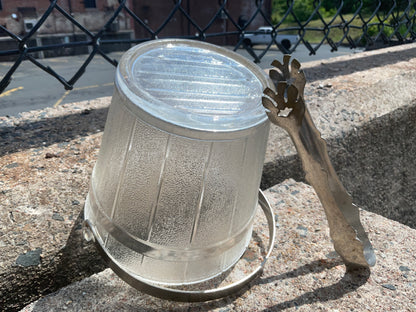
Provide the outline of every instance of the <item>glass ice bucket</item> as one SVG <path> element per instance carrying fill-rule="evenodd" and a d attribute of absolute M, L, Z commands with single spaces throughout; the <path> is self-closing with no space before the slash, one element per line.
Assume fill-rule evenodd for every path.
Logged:
<path fill-rule="evenodd" d="M 110 107 L 98 159 L 93 171 L 89 193 L 85 205 L 85 218 L 91 225 L 96 241 L 101 245 L 108 257 L 132 276 L 154 283 L 173 285 L 200 282 L 218 275 L 235 264 L 242 255 L 250 241 L 269 128 L 269 122 L 261 103 L 263 88 L 272 87 L 265 73 L 250 61 L 228 50 L 206 43 L 188 40 L 156 40 L 136 46 L 125 53 L 118 66 L 115 81 L 116 86 Z"/>

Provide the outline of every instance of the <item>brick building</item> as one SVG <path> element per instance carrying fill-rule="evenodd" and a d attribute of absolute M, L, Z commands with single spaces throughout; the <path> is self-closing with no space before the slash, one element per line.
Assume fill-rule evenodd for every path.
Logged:
<path fill-rule="evenodd" d="M 50 5 L 50 0 L 0 0 L 0 24 L 7 29 L 15 34 L 22 36 L 29 32 L 46 11 Z M 82 25 L 92 33 L 98 32 L 110 18 L 118 6 L 118 0 L 58 0 L 57 4 L 61 7 Z M 52 45 L 73 42 L 85 41 L 89 39 L 84 32 L 72 23 L 57 10 L 55 8 L 38 30 L 35 35 L 27 42 L 28 46 L 39 46 Z M 121 12 L 105 34 L 103 39 L 130 39 L 134 36 L 132 19 L 125 12 Z M 84 46 L 77 47 L 57 48 L 35 53 L 35 57 L 50 57 L 88 53 L 92 47 Z M 17 43 L 4 32 L 0 30 L 0 50 L 12 50 L 17 48 Z M 127 50 L 131 44 L 115 44 L 103 46 L 104 51 Z M 16 57 L 12 54 L 11 56 L 1 57 L 0 60 L 12 60 Z M 128 0 L 128 5 L 131 5 L 132 0 Z"/>
<path fill-rule="evenodd" d="M 158 29 L 163 23 L 175 6 L 175 1 L 157 0 L 132 0 L 132 9 L 137 16 L 148 26 L 154 31 Z M 183 0 L 180 5 L 196 24 L 203 29 L 207 26 L 212 18 L 216 15 L 220 8 L 220 2 L 226 1 L 210 0 Z M 168 24 L 158 33 L 158 37 L 183 36 L 193 36 L 198 33 L 198 30 L 181 11 L 177 10 Z M 241 25 L 248 21 L 256 13 L 258 0 L 231 0 L 226 2 L 225 8 L 235 22 Z M 237 31 L 237 29 L 230 20 L 226 14 L 222 13 L 211 25 L 206 31 L 207 34 L 212 34 Z M 234 44 L 238 38 L 237 34 L 233 36 L 221 37 L 208 37 L 207 41 L 222 45 L 229 44 Z M 136 38 L 144 38 L 149 37 L 149 32 L 142 26 L 135 22 L 134 27 Z M 265 25 L 265 21 L 261 14 L 257 14 L 255 19 L 252 21 L 247 29 L 254 30 L 261 26 Z M 271 9 L 271 0 L 264 0 L 262 9 L 270 19 Z"/>
<path fill-rule="evenodd" d="M 49 0 L 0 0 L 0 24 L 12 32 L 16 34 L 22 35 L 30 30 L 51 4 Z M 63 9 L 69 13 L 82 25 L 93 32 L 99 30 L 110 17 L 118 5 L 118 0 L 59 0 L 58 3 Z M 81 31 L 76 27 L 57 10 L 53 10 L 52 14 L 48 17 L 46 21 L 37 32 L 38 35 L 53 34 L 65 34 L 80 33 Z M 114 24 L 114 31 L 130 30 L 132 25 L 130 19 L 125 13 L 121 12 Z"/>
<path fill-rule="evenodd" d="M 184 0 L 180 1 L 158 0 L 128 0 L 127 5 L 142 22 L 145 26 L 137 22 L 128 14 L 123 9 L 102 39 L 125 39 L 137 38 L 152 39 L 152 34 L 146 28 L 150 29 L 160 37 L 194 36 L 200 32 L 185 15 L 190 16 L 191 20 L 198 24 L 207 36 L 206 41 L 222 45 L 236 43 L 239 35 L 236 27 L 224 11 L 210 25 L 210 22 L 220 9 L 220 0 Z M 50 4 L 50 0 L 0 0 L 0 25 L 18 35 L 22 36 L 30 31 L 48 8 Z M 98 32 L 113 14 L 119 4 L 118 0 L 58 0 L 58 4 L 67 12 L 92 33 Z M 78 41 L 84 41 L 88 38 L 81 30 L 61 14 L 58 10 L 54 9 L 49 16 L 29 42 L 29 46 L 40 46 Z M 225 8 L 233 20 L 241 25 L 250 20 L 251 16 L 256 13 L 258 0 L 231 0 L 226 2 Z M 40 53 L 37 57 L 44 57 L 88 53 L 88 46 L 48 50 Z M 6 50 L 16 48 L 17 43 L 0 30 L 0 50 Z M 248 29 L 253 30 L 265 24 L 264 18 L 258 13 L 256 17 L 251 23 Z M 131 44 L 103 45 L 107 51 L 128 49 Z M 264 0 L 262 11 L 270 16 L 271 8 L 271 0 Z M 178 3 L 184 11 L 176 10 L 163 29 L 159 30 Z M 235 32 L 228 36 L 214 36 L 225 32 Z"/>

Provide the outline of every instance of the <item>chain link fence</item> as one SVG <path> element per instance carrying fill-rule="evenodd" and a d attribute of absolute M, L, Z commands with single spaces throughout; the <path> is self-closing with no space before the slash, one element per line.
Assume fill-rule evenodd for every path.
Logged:
<path fill-rule="evenodd" d="M 166 1 L 162 4 L 172 7 L 161 25 L 152 28 L 148 21 L 130 7 L 134 1 L 118 0 L 112 8 L 109 16 L 100 30 L 92 32 L 73 16 L 71 10 L 63 6 L 60 0 L 51 0 L 49 5 L 30 30 L 23 35 L 16 34 L 0 24 L 0 36 L 12 38 L 16 47 L 0 50 L 0 57 L 11 56 L 15 58 L 7 72 L 2 75 L 0 83 L 0 94 L 6 89 L 19 65 L 26 59 L 61 82 L 66 90 L 71 90 L 96 55 L 100 55 L 111 64 L 117 66 L 117 61 L 108 56 L 106 47 L 113 45 L 123 45 L 128 47 L 149 40 L 168 37 L 176 37 L 206 41 L 215 43 L 219 42 L 234 46 L 234 50 L 246 49 L 256 63 L 273 47 L 284 53 L 292 53 L 301 43 L 309 50 L 310 54 L 315 54 L 323 44 L 329 45 L 332 51 L 336 51 L 341 45 L 353 48 L 360 47 L 371 48 L 414 41 L 416 37 L 416 0 L 410 0 L 281 0 L 248 0 L 239 2 L 243 6 L 251 5 L 252 9 L 248 16 L 240 15 L 237 18 L 230 8 L 233 1 L 221 0 L 211 1 L 213 14 L 207 23 L 200 23 L 189 11 L 189 1 L 181 0 Z M 53 68 L 44 65 L 38 54 L 61 49 L 86 48 L 88 55 L 82 65 L 71 78 L 67 79 L 57 73 Z M 52 14 L 58 14 L 72 24 L 75 40 L 61 43 L 48 43 L 34 46 L 33 41 L 40 29 Z M 132 21 L 135 36 L 127 38 L 113 39 L 107 35 L 112 32 L 116 21 L 121 15 L 126 16 Z M 188 30 L 186 35 L 164 35 L 178 15 L 186 22 Z M 219 22 L 227 21 L 227 28 L 219 31 L 214 25 Z M 83 36 L 75 36 L 75 32 Z M 255 25 L 264 26 L 259 28 Z"/>

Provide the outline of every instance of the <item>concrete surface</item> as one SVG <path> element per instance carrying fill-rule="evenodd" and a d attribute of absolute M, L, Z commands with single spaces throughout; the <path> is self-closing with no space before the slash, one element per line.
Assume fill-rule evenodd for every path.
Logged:
<path fill-rule="evenodd" d="M 353 272 L 346 272 L 341 260 L 334 254 L 328 232 L 327 223 L 319 200 L 311 187 L 293 180 L 287 180 L 282 183 L 267 190 L 266 197 L 270 200 L 278 222 L 275 248 L 262 276 L 250 284 L 251 288 L 236 296 L 205 303 L 177 303 L 157 299 L 135 290 L 121 280 L 109 269 L 66 287 L 25 307 L 21 312 L 55 311 L 153 311 L 332 311 L 416 311 L 416 271 L 415 264 L 416 245 L 405 242 L 416 242 L 416 231 L 408 227 L 375 214 L 362 211 L 361 216 L 374 247 L 378 261 L 377 265 L 372 269 Z M 256 258 L 250 248 L 242 258 L 247 264 L 235 267 L 235 276 L 241 276 L 254 265 L 248 260 Z M 262 219 L 258 219 L 254 239 L 266 236 L 267 230 Z M 257 243 L 266 245 L 267 237 Z"/>
<path fill-rule="evenodd" d="M 416 182 L 416 122 L 416 44 L 404 46 L 362 53 L 352 56 L 338 57 L 325 62 L 318 61 L 304 64 L 304 70 L 308 81 L 305 93 L 305 99 L 314 121 L 327 143 L 332 162 L 341 179 L 357 204 L 366 209 L 416 228 L 416 211 L 414 207 L 416 200 L 415 186 Z M 293 145 L 285 132 L 275 127 L 270 135 L 262 184 L 264 189 L 291 177 L 303 181 L 303 172 Z"/>
<path fill-rule="evenodd" d="M 83 102 L 60 105 L 58 107 L 23 113 L 18 117 L 0 116 L 0 310 L 15 311 L 37 299 L 105 268 L 95 250 L 81 241 L 81 213 L 88 186 L 91 170 L 96 158 L 110 98 L 106 97 Z M 332 161 L 346 187 L 352 194 L 355 202 L 367 210 L 391 218 L 415 228 L 415 155 L 416 43 L 392 48 L 304 64 L 308 83 L 305 95 L 307 104 L 318 127 L 327 141 Z M 273 128 L 270 137 L 262 185 L 266 189 L 291 177 L 302 182 L 303 174 L 294 149 L 287 135 L 280 128 Z M 390 236 L 394 246 L 412 250 L 414 240 Z M 302 261 L 303 257 L 313 257 L 313 254 L 298 253 L 295 261 Z M 311 288 L 303 298 L 313 295 L 315 291 Z M 410 272 L 415 272 L 413 267 L 403 264 Z M 382 223 L 384 227 L 397 225 L 393 223 Z M 347 286 L 343 281 L 341 285 L 334 288 Z M 278 305 L 281 300 L 272 300 Z M 402 227 L 411 233 L 410 228 Z M 320 247 L 321 241 L 315 242 Z"/>

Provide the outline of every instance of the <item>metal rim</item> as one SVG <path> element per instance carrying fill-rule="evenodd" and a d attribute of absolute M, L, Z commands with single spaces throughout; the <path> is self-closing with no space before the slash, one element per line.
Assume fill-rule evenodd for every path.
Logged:
<path fill-rule="evenodd" d="M 208 247 L 198 250 L 193 250 L 191 251 L 178 248 L 168 248 L 155 244 L 151 244 L 148 242 L 133 236 L 120 226 L 116 225 L 108 215 L 104 211 L 99 202 L 95 193 L 95 189 L 93 186 L 90 190 L 88 197 L 90 210 L 94 216 L 94 218 L 107 233 L 121 244 L 136 252 L 154 259 L 175 261 L 180 260 L 201 260 L 207 257 L 222 253 L 228 250 L 237 242 L 241 242 L 246 236 L 249 225 L 253 220 L 255 216 L 250 217 L 248 223 L 243 226 L 241 230 L 235 234 L 232 238 L 213 244 Z"/>
<path fill-rule="evenodd" d="M 149 283 L 137 276 L 133 276 L 119 266 L 105 250 L 103 246 L 95 239 L 95 243 L 100 253 L 111 269 L 123 280 L 133 287 L 142 292 L 162 299 L 166 299 L 174 301 L 187 302 L 199 302 L 213 300 L 225 297 L 233 294 L 239 291 L 258 276 L 262 273 L 265 264 L 269 258 L 273 249 L 275 240 L 275 221 L 272 209 L 263 192 L 259 189 L 258 202 L 262 209 L 267 219 L 269 231 L 269 240 L 267 252 L 261 264 L 249 274 L 238 281 L 223 287 L 197 291 L 191 291 L 175 289 Z M 94 233 L 93 227 L 89 221 L 85 219 L 85 226 Z"/>

